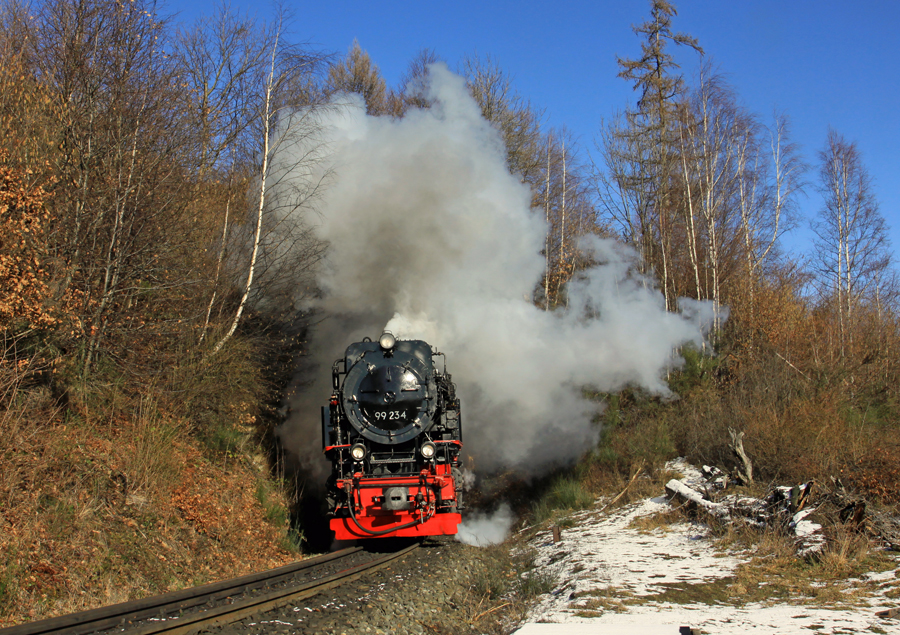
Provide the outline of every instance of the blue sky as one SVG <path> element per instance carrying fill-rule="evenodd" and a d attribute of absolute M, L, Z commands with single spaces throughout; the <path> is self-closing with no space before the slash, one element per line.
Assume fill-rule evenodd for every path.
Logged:
<path fill-rule="evenodd" d="M 873 179 L 881 210 L 888 223 L 894 249 L 900 248 L 900 71 L 893 58 L 900 44 L 900 2 L 867 0 L 855 2 L 832 0 L 678 0 L 674 29 L 693 35 L 735 88 L 741 102 L 767 124 L 776 108 L 791 117 L 794 138 L 808 163 L 815 164 L 816 154 L 824 145 L 829 125 L 857 144 Z M 417 1 L 329 0 L 314 2 L 285 1 L 295 15 L 294 38 L 322 51 L 345 53 L 355 37 L 379 66 L 389 85 L 395 86 L 410 61 L 421 48 L 432 48 L 454 68 L 465 54 L 489 55 L 512 77 L 515 88 L 537 108 L 544 109 L 548 126 L 566 126 L 581 140 L 584 159 L 593 148 L 593 140 L 604 118 L 633 103 L 636 97 L 628 83 L 617 78 L 616 56 L 637 56 L 641 42 L 630 28 L 649 16 L 649 0 L 578 0 L 570 2 L 455 0 L 451 2 Z M 192 21 L 205 4 L 170 0 L 161 7 L 166 12 L 180 12 L 180 20 Z M 789 242 L 792 252 L 809 249 L 808 223 L 804 220 Z M 266 19 L 272 12 L 267 4 L 232 0 L 231 5 Z M 815 214 L 822 200 L 812 185 L 800 206 L 805 217 Z M 677 55 L 689 82 L 700 58 L 693 52 L 682 52 Z M 807 175 L 815 184 L 815 169 Z"/>

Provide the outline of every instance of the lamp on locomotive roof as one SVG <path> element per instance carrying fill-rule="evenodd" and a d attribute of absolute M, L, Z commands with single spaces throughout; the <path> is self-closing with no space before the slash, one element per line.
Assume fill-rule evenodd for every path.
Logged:
<path fill-rule="evenodd" d="M 396 339 L 394 335 L 389 331 L 385 331 L 379 339 L 379 345 L 383 350 L 388 351 L 392 349 L 396 344 Z"/>

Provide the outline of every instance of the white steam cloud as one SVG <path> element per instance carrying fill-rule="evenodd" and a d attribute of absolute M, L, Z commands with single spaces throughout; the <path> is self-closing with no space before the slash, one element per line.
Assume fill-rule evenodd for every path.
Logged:
<path fill-rule="evenodd" d="M 711 306 L 692 302 L 690 315 L 666 312 L 661 294 L 635 272 L 635 254 L 613 241 L 588 236 L 580 245 L 599 264 L 569 285 L 569 309 L 550 312 L 540 310 L 530 301 L 544 269 L 542 250 L 547 229 L 541 214 L 530 209 L 530 190 L 507 171 L 505 149 L 499 133 L 484 119 L 461 78 L 439 65 L 431 67 L 428 91 L 434 107 L 410 112 L 402 119 L 367 117 L 361 101 L 320 117 L 324 140 L 315 171 L 283 175 L 282 187 L 334 175 L 320 198 L 318 236 L 329 243 L 327 258 L 316 279 L 324 294 L 316 304 L 325 320 L 316 330 L 311 357 L 318 365 L 310 385 L 297 386 L 289 419 L 280 433 L 285 446 L 309 457 L 319 453 L 319 408 L 330 395 L 330 367 L 348 344 L 365 336 L 376 338 L 385 327 L 404 339 L 423 339 L 445 353 L 462 402 L 464 442 L 477 470 L 513 467 L 533 473 L 573 459 L 594 445 L 599 431 L 592 419 L 598 407 L 582 395 L 585 385 L 610 392 L 632 384 L 661 394 L 667 391 L 662 375 L 676 363 L 671 351 L 686 342 L 702 342 L 701 326 L 711 315 Z M 292 152 L 309 157 L 309 148 L 300 143 Z"/>
<path fill-rule="evenodd" d="M 474 513 L 467 517 L 458 527 L 457 540 L 469 545 L 483 547 L 504 542 L 514 522 L 515 518 L 509 505 L 503 502 L 495 512 L 485 513 Z"/>

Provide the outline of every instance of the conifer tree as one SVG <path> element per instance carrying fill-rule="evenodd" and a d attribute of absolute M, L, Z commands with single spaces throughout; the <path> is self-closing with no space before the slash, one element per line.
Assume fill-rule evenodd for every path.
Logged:
<path fill-rule="evenodd" d="M 636 216 L 630 223 L 636 230 L 639 249 L 645 269 L 654 266 L 660 274 L 668 308 L 674 308 L 674 291 L 671 287 L 672 231 L 676 213 L 669 199 L 670 179 L 675 170 L 677 137 L 674 130 L 677 103 L 684 90 L 683 79 L 678 72 L 679 66 L 668 48 L 669 44 L 689 47 L 702 54 L 702 50 L 695 38 L 685 34 L 672 32 L 672 19 L 677 13 L 675 6 L 666 0 L 651 0 L 651 18 L 632 30 L 643 38 L 640 56 L 634 59 L 616 58 L 620 69 L 618 76 L 632 82 L 634 90 L 640 94 L 636 109 L 626 112 L 626 124 L 613 133 L 617 146 L 612 152 L 628 152 L 633 156 L 619 158 L 615 163 L 626 168 L 625 172 L 612 176 L 620 189 L 630 190 L 623 198 L 627 200 L 640 201 L 641 205 L 627 212 Z"/>
<path fill-rule="evenodd" d="M 386 83 L 377 65 L 373 63 L 368 53 L 362 49 L 355 39 L 346 57 L 341 61 L 331 66 L 328 71 L 327 88 L 329 92 L 345 92 L 359 94 L 364 98 L 368 115 L 377 115 L 386 114 L 388 107 Z"/>

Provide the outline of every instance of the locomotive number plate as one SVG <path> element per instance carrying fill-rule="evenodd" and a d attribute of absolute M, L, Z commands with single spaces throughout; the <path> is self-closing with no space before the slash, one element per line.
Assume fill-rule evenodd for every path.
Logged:
<path fill-rule="evenodd" d="M 400 407 L 396 406 L 363 406 L 362 412 L 366 419 L 375 426 L 383 430 L 400 430 L 412 423 L 416 416 L 417 412 L 415 408 L 407 407 Z"/>
<path fill-rule="evenodd" d="M 376 411 L 374 414 L 376 421 L 397 421 L 406 420 L 407 416 L 407 412 L 404 410 L 385 410 L 383 411 Z"/>

